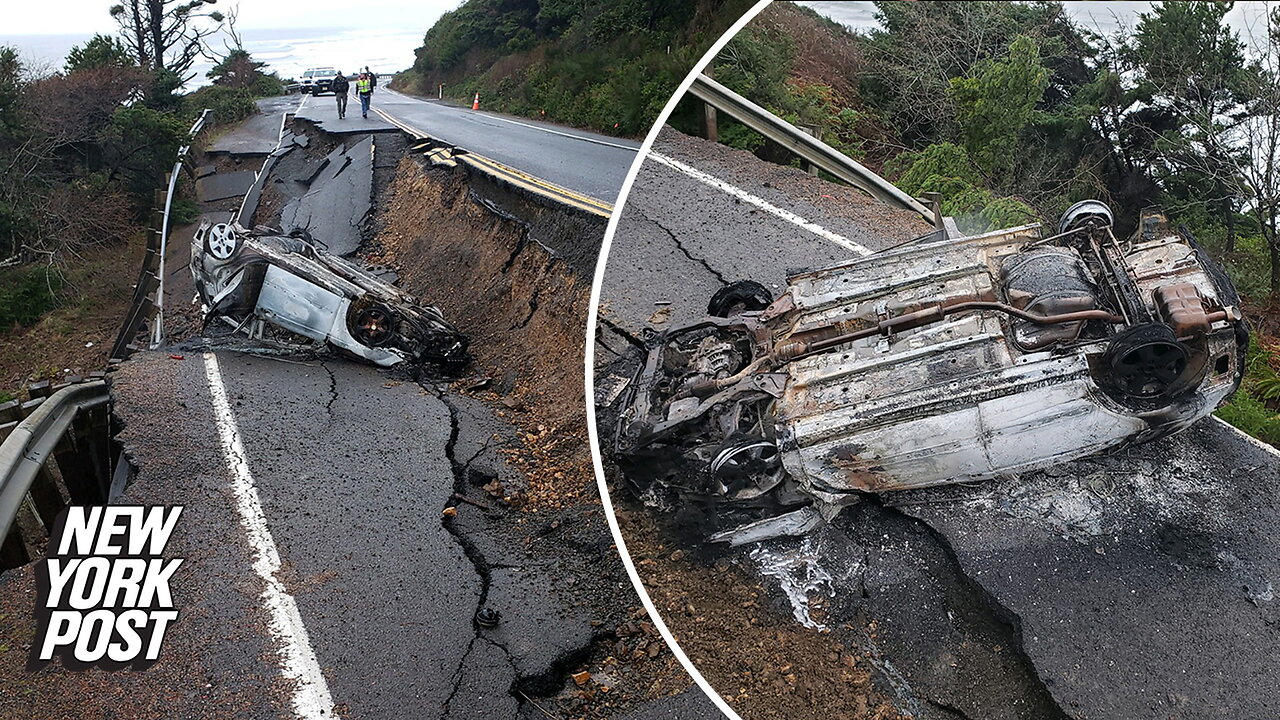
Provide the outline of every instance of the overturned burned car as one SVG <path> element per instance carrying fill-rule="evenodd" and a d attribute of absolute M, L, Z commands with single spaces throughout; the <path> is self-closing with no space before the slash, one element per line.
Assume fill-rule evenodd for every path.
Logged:
<path fill-rule="evenodd" d="M 1113 235 L 1111 211 L 1099 201 L 1084 201 L 1069 209 L 1052 235 L 1036 224 L 956 239 L 928 239 L 841 265 L 794 275 L 776 301 L 758 283 L 735 283 L 715 295 L 706 320 L 649 337 L 642 366 L 618 398 L 614 457 L 640 492 L 746 512 L 752 520 L 711 539 L 739 543 L 812 529 L 866 493 L 925 487 L 1027 471 L 1175 433 L 1216 410 L 1239 386 L 1248 337 L 1235 290 L 1220 268 L 1158 211 L 1144 212 L 1135 235 L 1123 243 Z"/>
<path fill-rule="evenodd" d="M 190 267 L 200 299 L 206 311 L 205 325 L 218 319 L 252 338 L 261 338 L 268 323 L 354 357 L 383 366 L 430 361 L 449 367 L 467 363 L 467 338 L 445 319 L 436 307 L 418 304 L 416 300 L 357 265 L 314 246 L 299 231 L 293 237 L 263 226 L 250 231 L 238 225 L 204 222 L 193 236 Z"/>

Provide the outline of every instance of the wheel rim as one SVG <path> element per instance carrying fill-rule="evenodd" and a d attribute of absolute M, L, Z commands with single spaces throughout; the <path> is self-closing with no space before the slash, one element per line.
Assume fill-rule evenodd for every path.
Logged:
<path fill-rule="evenodd" d="M 227 224 L 217 224 L 210 229 L 207 242 L 210 254 L 217 260 L 227 260 L 233 255 L 238 244 L 238 239 L 234 231 Z"/>
<path fill-rule="evenodd" d="M 780 484 L 785 474 L 778 448 L 774 443 L 763 440 L 742 442 L 726 448 L 717 455 L 710 465 L 711 473 L 716 482 L 718 491 L 728 499 L 745 500 L 757 498 L 769 492 Z"/>
<path fill-rule="evenodd" d="M 357 340 L 366 345 L 377 346 L 385 342 L 391 336 L 393 321 L 391 315 L 385 310 L 376 307 L 362 310 L 357 316 L 353 333 Z"/>
<path fill-rule="evenodd" d="M 1157 341 L 1139 345 L 1120 356 L 1113 365 L 1112 370 L 1117 386 L 1125 393 L 1137 397 L 1152 397 L 1162 394 L 1181 376 L 1187 365 L 1187 355 L 1185 350 L 1175 343 Z"/>

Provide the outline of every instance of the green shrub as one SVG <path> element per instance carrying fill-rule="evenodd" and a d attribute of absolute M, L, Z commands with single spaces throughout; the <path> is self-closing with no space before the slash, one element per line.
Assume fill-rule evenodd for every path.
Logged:
<path fill-rule="evenodd" d="M 1280 416 L 1265 405 L 1265 403 L 1247 390 L 1242 388 L 1236 394 L 1231 401 L 1215 412 L 1216 416 L 1252 436 L 1267 443 L 1280 447 Z"/>
<path fill-rule="evenodd" d="M 1246 354 L 1245 375 L 1240 389 L 1232 399 L 1215 413 L 1220 418 L 1254 437 L 1280 447 L 1280 415 L 1267 404 L 1280 399 L 1280 377 L 1273 366 L 1280 358 L 1274 357 L 1274 351 L 1268 349 L 1255 333 L 1251 338 Z"/>
<path fill-rule="evenodd" d="M 171 226 L 184 225 L 194 223 L 199 217 L 200 211 L 196 203 L 190 197 L 180 197 L 173 201 L 170 211 L 170 222 Z"/>
<path fill-rule="evenodd" d="M 144 199 L 164 184 L 165 175 L 172 168 L 179 148 L 186 142 L 189 127 L 184 120 L 173 113 L 156 110 L 139 105 L 117 109 L 99 139 L 107 165 L 126 178 L 129 188 L 138 198 Z"/>
<path fill-rule="evenodd" d="M 1038 214 L 1032 207 L 1018 198 L 998 196 L 984 186 L 981 175 L 963 147 L 945 142 L 931 145 L 919 151 L 908 151 L 899 154 L 886 163 L 886 171 L 899 176 L 896 183 L 904 191 L 918 198 L 929 191 L 941 194 L 943 213 L 955 217 L 959 226 L 965 231 L 980 232 L 1035 222 Z"/>
<path fill-rule="evenodd" d="M 34 324 L 47 312 L 57 307 L 59 303 L 58 291 L 63 287 L 63 276 L 57 271 L 49 266 L 10 268 L 0 276 L 0 331 L 9 329 L 15 326 L 26 326 Z"/>
<path fill-rule="evenodd" d="M 252 89 L 235 88 L 220 86 L 208 86 L 185 97 L 184 102 L 187 114 L 194 118 L 205 108 L 212 109 L 212 123 L 216 125 L 224 125 L 238 122 L 256 113 L 257 109 Z"/>

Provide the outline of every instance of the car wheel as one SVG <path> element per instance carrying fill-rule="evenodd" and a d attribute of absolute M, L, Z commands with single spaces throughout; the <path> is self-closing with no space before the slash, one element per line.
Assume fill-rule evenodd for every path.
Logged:
<path fill-rule="evenodd" d="M 1168 325 L 1149 323 L 1131 327 L 1112 338 L 1101 362 L 1107 373 L 1110 386 L 1122 396 L 1134 400 L 1166 404 L 1173 401 L 1172 395 L 1178 388 L 1189 363 L 1189 351 Z"/>
<path fill-rule="evenodd" d="M 714 489 L 723 497 L 731 501 L 746 501 L 758 499 L 778 487 L 782 482 L 786 474 L 782 464 L 780 452 L 776 444 L 761 437 L 740 437 L 731 439 L 721 446 L 707 467 L 714 481 Z"/>
<path fill-rule="evenodd" d="M 239 254 L 242 244 L 240 239 L 232 227 L 225 223 L 219 223 L 210 227 L 207 231 L 204 238 L 204 247 L 205 253 L 216 260 L 223 262 L 229 261 Z"/>
<path fill-rule="evenodd" d="M 772 295 L 768 288 L 755 281 L 745 280 L 731 283 L 718 290 L 709 301 L 707 311 L 711 316 L 727 318 L 742 312 L 759 311 L 769 306 L 773 300 Z"/>
<path fill-rule="evenodd" d="M 349 315 L 349 330 L 352 337 L 362 344 L 371 347 L 380 347 L 387 343 L 394 335 L 398 322 L 398 318 L 394 312 L 387 307 L 377 304 L 373 304 L 358 308 L 352 307 L 353 312 Z"/>

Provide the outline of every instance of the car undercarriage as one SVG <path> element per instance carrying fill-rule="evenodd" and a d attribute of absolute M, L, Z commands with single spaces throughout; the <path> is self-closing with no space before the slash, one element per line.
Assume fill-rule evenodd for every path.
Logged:
<path fill-rule="evenodd" d="M 1148 441 L 1184 429 L 1224 403 L 1240 384 L 1248 334 L 1231 281 L 1188 235 L 1174 229 L 1160 211 L 1145 211 L 1134 234 L 1124 242 L 1114 237 L 1110 210 L 1098 201 L 1083 201 L 1069 210 L 1051 235 L 1035 224 L 955 239 L 930 238 L 841 265 L 792 275 L 776 300 L 757 282 L 733 283 L 712 298 L 707 319 L 649 337 L 643 362 L 619 398 L 613 455 L 638 492 L 671 503 L 697 503 L 731 510 L 750 520 L 711 538 L 735 544 L 810 531 L 867 494 L 973 481 L 1023 472 Z"/>

